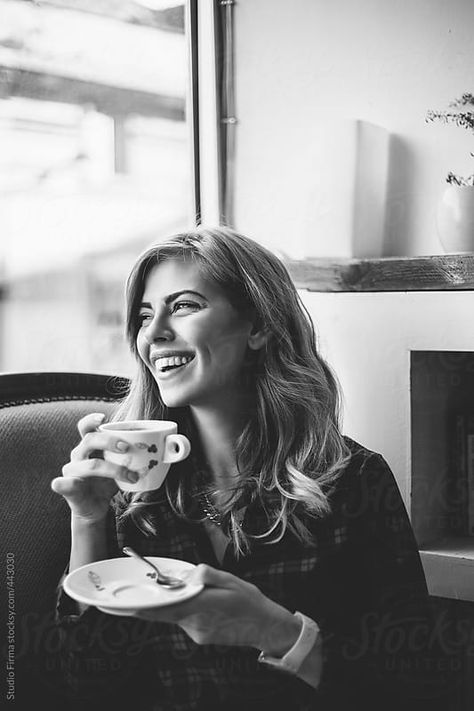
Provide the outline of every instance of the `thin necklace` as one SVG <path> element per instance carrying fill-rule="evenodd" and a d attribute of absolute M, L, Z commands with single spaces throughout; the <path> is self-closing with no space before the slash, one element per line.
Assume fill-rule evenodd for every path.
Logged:
<path fill-rule="evenodd" d="M 214 505 L 206 491 L 201 491 L 199 494 L 199 499 L 202 511 L 208 520 L 218 526 L 222 526 L 224 517 L 218 509 Z M 205 487 L 205 474 L 203 468 L 198 468 L 198 473 Z"/>
<path fill-rule="evenodd" d="M 222 527 L 224 518 L 220 511 L 215 507 L 207 493 L 203 491 L 202 496 L 201 504 L 203 512 L 207 518 L 209 520 L 216 525 Z"/>
<path fill-rule="evenodd" d="M 224 522 L 224 516 L 215 506 L 206 491 L 201 493 L 201 504 L 202 510 L 208 520 L 212 522 L 215 525 L 222 527 Z M 238 513 L 237 525 L 241 528 L 244 515 L 246 509 L 241 509 Z"/>

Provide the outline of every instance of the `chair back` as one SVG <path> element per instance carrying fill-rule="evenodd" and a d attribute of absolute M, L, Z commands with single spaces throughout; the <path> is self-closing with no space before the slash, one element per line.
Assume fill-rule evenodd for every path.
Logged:
<path fill-rule="evenodd" d="M 14 690 L 14 705 L 17 710 L 29 711 L 33 708 L 62 709 L 70 704 L 66 691 L 62 687 L 58 653 L 58 638 L 53 619 L 57 584 L 68 563 L 70 540 L 70 517 L 68 504 L 50 488 L 51 479 L 61 475 L 63 465 L 69 460 L 71 451 L 79 440 L 77 421 L 90 412 L 104 412 L 109 419 L 117 403 L 127 392 L 128 380 L 107 375 L 80 373 L 0 373 L 0 472 L 2 517 L 0 526 L 7 571 L 6 602 L 2 607 L 6 615 L 5 625 L 13 645 L 6 647 L 6 662 L 10 661 Z"/>

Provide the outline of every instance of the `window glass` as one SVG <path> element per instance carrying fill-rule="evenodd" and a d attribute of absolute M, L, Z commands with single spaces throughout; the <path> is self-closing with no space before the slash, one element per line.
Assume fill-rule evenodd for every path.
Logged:
<path fill-rule="evenodd" d="M 131 363 L 123 335 L 124 308 L 123 285 L 130 266 L 141 250 L 164 235 L 189 226 L 193 217 L 191 132 L 188 106 L 189 67 L 185 29 L 185 2 L 132 2 L 107 0 L 47 1 L 36 3 L 12 0 L 0 0 L 0 70 L 2 77 L 0 108 L 0 371 L 56 370 L 78 370 L 129 374 Z"/>

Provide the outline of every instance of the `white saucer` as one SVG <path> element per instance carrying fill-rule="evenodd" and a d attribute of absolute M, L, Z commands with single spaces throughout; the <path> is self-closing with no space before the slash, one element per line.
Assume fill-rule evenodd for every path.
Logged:
<path fill-rule="evenodd" d="M 127 557 L 104 560 L 82 566 L 66 576 L 63 582 L 64 592 L 79 602 L 94 606 L 107 613 L 122 616 L 131 615 L 138 611 L 175 604 L 193 597 L 203 589 L 203 584 L 189 584 L 182 588 L 171 590 L 163 588 L 147 575 L 154 572 L 138 560 Z M 147 560 L 157 565 L 162 572 L 185 580 L 196 566 L 187 562 L 170 558 L 146 556 Z"/>

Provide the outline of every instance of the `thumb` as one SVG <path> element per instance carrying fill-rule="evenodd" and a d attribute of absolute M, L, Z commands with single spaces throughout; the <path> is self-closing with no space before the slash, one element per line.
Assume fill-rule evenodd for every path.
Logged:
<path fill-rule="evenodd" d="M 57 479 L 52 479 L 50 484 L 53 491 L 57 494 L 61 494 L 61 496 L 70 497 L 79 495 L 81 492 L 81 486 L 82 480 L 78 477 L 66 479 L 65 477 L 59 476 L 55 478 Z"/>
<path fill-rule="evenodd" d="M 56 493 L 64 497 L 70 506 L 80 502 L 84 497 L 84 482 L 78 477 L 72 477 L 68 478 L 62 477 L 57 477 L 51 481 L 50 485 L 52 490 Z"/>
<path fill-rule="evenodd" d="M 227 588 L 231 587 L 235 587 L 236 578 L 231 574 L 214 568 L 206 564 L 200 564 L 189 574 L 188 582 L 192 582 L 194 584 L 202 584 L 208 586 Z"/>

